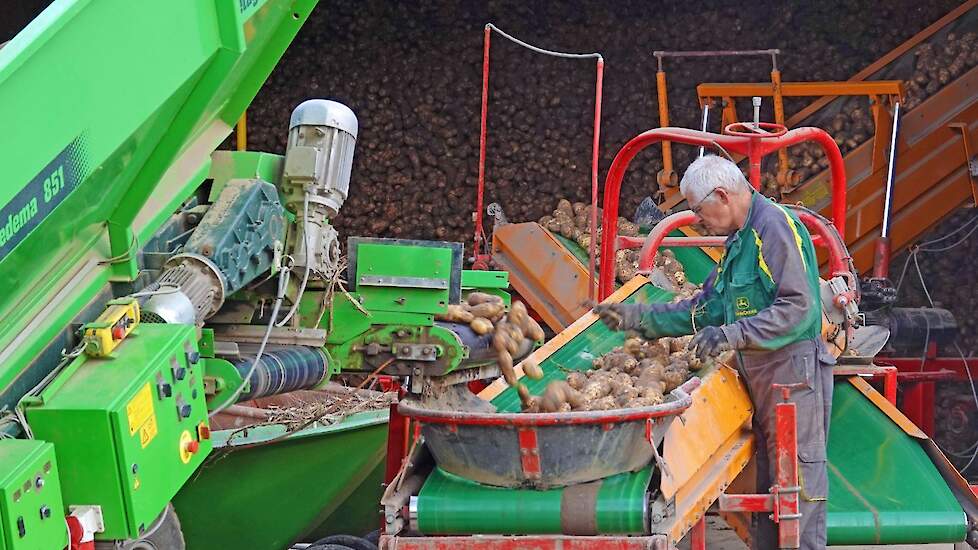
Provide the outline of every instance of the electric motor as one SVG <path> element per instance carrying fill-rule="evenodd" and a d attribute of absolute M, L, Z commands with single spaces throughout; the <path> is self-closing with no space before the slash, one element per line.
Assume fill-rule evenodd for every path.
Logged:
<path fill-rule="evenodd" d="M 339 246 L 336 230 L 328 223 L 339 211 L 348 196 L 354 150 L 358 129 L 358 121 L 352 110 L 337 102 L 320 99 L 304 101 L 292 112 L 281 187 L 285 198 L 285 206 L 297 216 L 296 231 L 289 236 L 288 249 L 297 267 L 306 267 L 319 276 L 330 276 L 338 262 Z"/>

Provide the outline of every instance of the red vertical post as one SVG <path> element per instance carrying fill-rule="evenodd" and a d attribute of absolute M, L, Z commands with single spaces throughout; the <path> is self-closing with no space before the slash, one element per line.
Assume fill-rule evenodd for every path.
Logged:
<path fill-rule="evenodd" d="M 705 516 L 700 518 L 698 522 L 693 527 L 690 534 L 690 550 L 706 550 L 706 539 Z"/>
<path fill-rule="evenodd" d="M 401 467 L 403 459 L 406 454 L 406 450 L 408 442 L 408 433 L 407 428 L 409 419 L 398 412 L 396 402 L 390 406 L 385 474 L 385 484 L 389 484 L 397 474 Z"/>
<path fill-rule="evenodd" d="M 477 260 L 482 251 L 485 234 L 483 226 L 483 208 L 485 177 L 487 131 L 487 113 L 488 99 L 490 42 L 491 30 L 487 24 L 484 31 L 484 44 L 481 114 L 479 163 L 478 169 L 477 198 L 476 210 L 474 214 L 475 229 L 474 234 L 474 246 L 473 255 Z"/>
<path fill-rule="evenodd" d="M 760 152 L 757 147 L 759 138 L 753 138 L 750 140 L 749 151 L 749 177 L 750 183 L 754 189 L 759 191 L 761 188 L 761 160 L 763 155 Z"/>
<path fill-rule="evenodd" d="M 592 150 L 592 187 L 591 192 L 592 204 L 590 224 L 591 239 L 589 245 L 589 299 L 594 301 L 596 293 L 595 275 L 596 257 L 597 216 L 598 198 L 598 168 L 601 113 L 604 59 L 599 57 L 596 64 L 596 85 L 594 115 L 594 124 Z"/>
<path fill-rule="evenodd" d="M 906 385 L 904 389 L 902 412 L 917 426 L 929 436 L 933 436 L 934 432 L 934 382 L 919 382 Z"/>
<path fill-rule="evenodd" d="M 884 397 L 892 404 L 896 407 L 897 401 L 897 375 L 898 371 L 894 366 L 884 372 Z"/>
<path fill-rule="evenodd" d="M 780 548 L 798 548 L 800 544 L 800 509 L 799 505 L 800 489 L 798 472 L 796 418 L 796 405 L 790 401 L 776 404 L 776 462 L 777 488 L 774 519 L 778 526 Z M 784 398 L 788 398 L 791 389 L 782 389 Z"/>

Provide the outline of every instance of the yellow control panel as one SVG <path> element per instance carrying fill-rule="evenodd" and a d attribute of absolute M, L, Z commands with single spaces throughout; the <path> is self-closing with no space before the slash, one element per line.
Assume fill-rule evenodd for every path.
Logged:
<path fill-rule="evenodd" d="M 137 300 L 133 298 L 121 298 L 110 301 L 106 309 L 94 322 L 84 325 L 85 354 L 95 357 L 106 357 L 133 331 L 140 321 L 140 312 Z"/>

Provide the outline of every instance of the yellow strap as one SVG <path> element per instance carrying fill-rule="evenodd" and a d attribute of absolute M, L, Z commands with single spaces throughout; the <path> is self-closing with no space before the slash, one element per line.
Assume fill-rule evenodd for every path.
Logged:
<path fill-rule="evenodd" d="M 794 221 L 791 217 L 786 209 L 779 205 L 775 205 L 780 209 L 781 209 L 794 235 L 795 241 L 804 267 L 807 271 L 807 266 L 803 250 L 803 246 L 801 236 Z"/>
<path fill-rule="evenodd" d="M 758 232 L 756 229 L 752 229 L 757 247 L 758 260 L 758 264 L 760 268 L 769 278 L 772 284 L 775 284 L 773 277 L 768 265 L 765 260 L 763 255 L 762 248 L 763 244 Z"/>

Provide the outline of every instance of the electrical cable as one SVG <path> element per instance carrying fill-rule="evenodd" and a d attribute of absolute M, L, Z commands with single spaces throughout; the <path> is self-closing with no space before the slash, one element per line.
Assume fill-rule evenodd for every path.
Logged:
<path fill-rule="evenodd" d="M 278 292 L 273 305 L 268 324 L 257 353 L 247 373 L 242 379 L 242 383 L 223 404 L 208 413 L 208 418 L 211 418 L 225 409 L 236 401 L 243 391 L 248 381 L 254 373 L 262 356 L 275 324 L 278 313 L 285 295 L 288 282 L 290 267 L 283 266 L 280 268 Z"/>
<path fill-rule="evenodd" d="M 307 229 L 304 225 L 303 230 L 303 250 L 305 257 L 305 271 L 296 297 L 287 315 L 275 325 L 282 328 L 293 316 L 298 308 L 306 287 L 311 267 L 310 268 L 311 260 L 310 249 L 308 241 L 309 238 Z M 308 214 L 309 192 L 307 191 L 304 196 L 303 207 L 303 225 L 308 219 Z"/>
<path fill-rule="evenodd" d="M 977 409 L 978 407 L 978 391 L 976 391 L 972 375 L 966 359 L 958 343 L 955 340 L 954 345 L 960 356 L 964 364 L 964 369 L 969 381 L 969 386 Z M 936 307 L 932 299 L 918 263 L 916 259 L 916 253 L 912 253 L 913 258 L 916 271 L 920 282 L 929 303 L 932 308 Z M 967 464 L 958 470 L 962 473 L 973 464 L 978 455 L 978 439 L 975 444 L 971 446 L 974 450 Z"/>
<path fill-rule="evenodd" d="M 27 439 L 34 439 L 33 433 L 29 426 L 24 412 L 23 403 L 25 399 L 36 396 L 41 391 L 48 386 L 48 384 L 62 372 L 65 367 L 84 352 L 85 342 L 81 341 L 71 352 L 62 352 L 62 357 L 58 364 L 34 386 L 23 395 L 18 401 L 14 408 L 13 413 L 17 421 L 21 426 Z"/>

